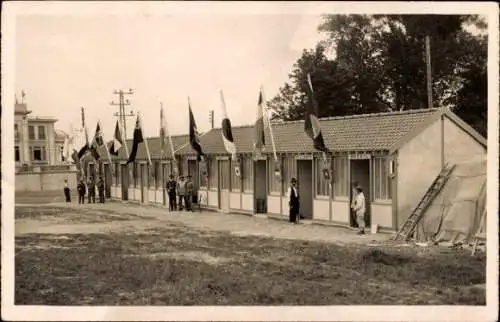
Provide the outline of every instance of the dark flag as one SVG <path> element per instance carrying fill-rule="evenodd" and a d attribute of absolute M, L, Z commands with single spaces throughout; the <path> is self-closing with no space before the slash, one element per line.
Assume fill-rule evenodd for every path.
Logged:
<path fill-rule="evenodd" d="M 310 74 L 307 75 L 308 87 L 308 104 L 305 116 L 305 120 L 304 129 L 307 135 L 313 140 L 314 148 L 320 151 L 324 152 L 328 151 L 325 145 L 319 122 L 318 115 L 318 106 L 315 98 L 311 80 Z"/>
<path fill-rule="evenodd" d="M 99 160 L 100 156 L 97 150 L 100 147 L 104 145 L 104 144 L 100 122 L 98 122 L 96 127 L 96 131 L 91 145 L 90 148 L 92 154 L 95 160 Z"/>
<path fill-rule="evenodd" d="M 262 87 L 259 93 L 258 106 L 256 120 L 254 130 L 255 128 L 254 139 L 254 149 L 257 155 L 262 153 L 265 147 L 265 143 L 264 120 L 264 109 L 263 107 L 264 103 L 263 92 Z"/>
<path fill-rule="evenodd" d="M 143 142 L 145 142 L 144 141 L 141 124 L 140 122 L 139 115 L 137 118 L 135 127 L 133 135 L 132 151 L 131 151 L 127 164 L 131 163 L 135 161 L 138 148 L 139 144 Z"/>
<path fill-rule="evenodd" d="M 121 148 L 124 143 L 122 137 L 120 129 L 119 122 L 117 121 L 116 123 L 114 135 L 110 150 L 110 153 L 115 156 L 119 155 L 118 154 L 119 149 Z"/>
<path fill-rule="evenodd" d="M 199 162 L 204 155 L 204 154 L 201 146 L 199 132 L 198 134 L 196 123 L 192 111 L 190 102 L 188 97 L 189 113 L 189 134 L 190 144 L 192 148 L 192 149 L 196 151 L 198 155 L 198 160 Z"/>
<path fill-rule="evenodd" d="M 221 97 L 223 114 L 222 127 L 222 135 L 223 141 L 226 151 L 232 155 L 232 159 L 235 160 L 236 158 L 236 145 L 235 145 L 233 136 L 232 132 L 231 123 L 227 115 L 227 113 L 223 92 L 221 91 L 220 93 Z"/>

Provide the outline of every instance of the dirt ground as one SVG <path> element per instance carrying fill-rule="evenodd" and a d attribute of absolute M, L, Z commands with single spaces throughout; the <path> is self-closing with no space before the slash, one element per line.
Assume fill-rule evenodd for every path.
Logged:
<path fill-rule="evenodd" d="M 16 242 L 16 283 L 15 304 L 89 305 L 319 305 L 348 304 L 485 304 L 485 256 L 471 257 L 469 252 L 452 249 L 434 247 L 424 248 L 390 244 L 388 235 L 378 234 L 359 236 L 347 229 L 307 224 L 293 225 L 284 221 L 209 212 L 184 213 L 178 212 L 169 213 L 165 208 L 113 202 L 102 204 L 67 204 L 54 197 L 39 203 L 33 197 L 16 198 L 15 224 Z"/>

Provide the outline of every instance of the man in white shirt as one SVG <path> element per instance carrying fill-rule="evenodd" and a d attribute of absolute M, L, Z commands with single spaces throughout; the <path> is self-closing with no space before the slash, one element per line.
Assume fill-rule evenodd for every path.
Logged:
<path fill-rule="evenodd" d="M 365 224 L 365 218 L 364 218 L 366 211 L 366 202 L 363 190 L 359 185 L 355 188 L 357 191 L 357 193 L 356 197 L 354 201 L 354 206 L 353 210 L 355 211 L 359 230 L 357 234 L 364 234 Z"/>

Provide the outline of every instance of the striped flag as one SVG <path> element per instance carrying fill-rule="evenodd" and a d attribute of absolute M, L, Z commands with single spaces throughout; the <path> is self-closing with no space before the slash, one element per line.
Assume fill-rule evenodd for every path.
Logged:
<path fill-rule="evenodd" d="M 202 157 L 204 157 L 204 153 L 203 153 L 200 141 L 200 136 L 198 132 L 196 124 L 193 113 L 191 108 L 191 104 L 188 96 L 189 116 L 189 134 L 190 144 L 193 149 L 197 152 L 198 157 L 198 161 L 202 160 Z"/>
<path fill-rule="evenodd" d="M 235 160 L 236 158 L 236 145 L 235 145 L 233 136 L 232 132 L 231 123 L 227 115 L 225 100 L 223 95 L 223 91 L 220 91 L 222 106 L 223 117 L 222 122 L 222 136 L 224 144 L 226 151 L 232 155 L 232 159 Z"/>
<path fill-rule="evenodd" d="M 305 120 L 304 129 L 307 135 L 313 140 L 314 148 L 320 151 L 324 152 L 328 151 L 325 145 L 319 122 L 318 115 L 318 106 L 315 98 L 312 84 L 310 74 L 307 74 L 308 88 L 308 103 L 305 115 Z"/>
<path fill-rule="evenodd" d="M 115 126 L 115 130 L 113 138 L 112 145 L 111 143 L 110 153 L 115 156 L 118 156 L 118 152 L 121 147 L 122 147 L 124 143 L 122 135 L 120 130 L 120 126 L 118 121 L 117 121 Z"/>
<path fill-rule="evenodd" d="M 259 93 L 257 113 L 255 125 L 254 142 L 254 149 L 256 154 L 260 154 L 264 151 L 265 147 L 265 143 L 264 120 L 264 102 L 263 91 L 262 86 Z"/>
<path fill-rule="evenodd" d="M 96 129 L 95 134 L 91 145 L 90 148 L 92 154 L 95 160 L 99 160 L 100 156 L 97 150 L 99 148 L 104 145 L 103 136 L 99 120 L 96 127 Z"/>
<path fill-rule="evenodd" d="M 90 144 L 89 144 L 87 128 L 85 126 L 83 129 L 85 137 L 85 141 L 83 146 L 82 147 L 78 152 L 78 158 L 81 159 L 87 152 L 90 148 Z"/>
<path fill-rule="evenodd" d="M 139 116 L 137 116 L 137 118 L 133 134 L 133 137 L 132 150 L 130 153 L 129 158 L 127 162 L 127 164 L 132 163 L 135 161 L 139 144 L 143 142 L 144 142 L 143 134 Z"/>

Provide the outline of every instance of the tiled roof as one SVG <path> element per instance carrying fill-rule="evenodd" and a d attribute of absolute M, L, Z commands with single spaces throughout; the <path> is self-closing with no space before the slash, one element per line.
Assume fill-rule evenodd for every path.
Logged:
<path fill-rule="evenodd" d="M 366 151 L 389 150 L 395 146 L 403 137 L 427 124 L 440 113 L 438 109 L 420 109 L 397 112 L 379 113 L 327 118 L 319 119 L 326 146 L 332 151 Z M 304 131 L 304 125 L 303 121 L 282 122 L 282 121 L 271 123 L 277 152 L 309 153 L 314 151 L 312 142 Z M 236 126 L 232 128 L 234 140 L 239 153 L 253 153 L 254 126 Z M 205 154 L 226 154 L 220 128 L 215 128 L 202 135 L 200 141 Z M 177 155 L 194 155 L 195 153 L 190 146 L 188 135 L 172 136 L 175 151 Z M 158 137 L 147 139 L 152 158 L 160 158 L 160 141 Z M 272 153 L 272 146 L 270 132 L 267 126 L 265 130 L 266 148 L 265 153 Z M 136 159 L 141 160 L 146 159 L 146 153 L 145 144 L 140 144 Z M 123 147 L 119 152 L 118 159 L 124 160 L 128 158 Z M 132 140 L 127 140 L 129 151 L 131 150 Z M 170 151 L 167 147 L 167 157 L 170 157 Z"/>

